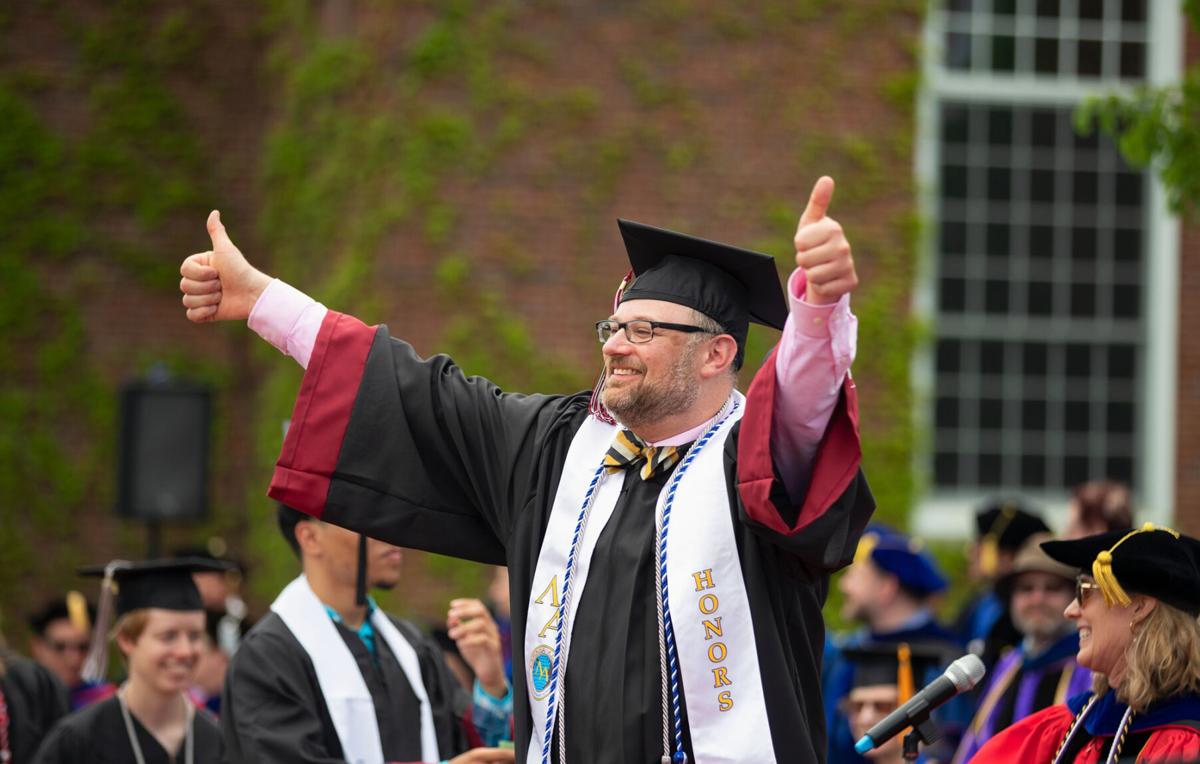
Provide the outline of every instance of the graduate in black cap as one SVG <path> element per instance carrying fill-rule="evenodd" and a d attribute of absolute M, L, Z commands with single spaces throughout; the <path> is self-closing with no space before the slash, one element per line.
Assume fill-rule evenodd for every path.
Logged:
<path fill-rule="evenodd" d="M 185 259 L 181 287 L 191 320 L 241 319 L 307 368 L 270 495 L 319 518 L 404 546 L 510 566 L 517 759 L 561 762 L 822 761 L 825 741 L 819 674 L 824 628 L 821 612 L 831 572 L 849 561 L 874 505 L 859 465 L 856 392 L 847 372 L 856 344 L 848 294 L 858 284 L 849 245 L 838 223 L 827 216 L 834 182 L 824 177 L 815 186 L 795 235 L 796 265 L 785 302 L 773 257 L 628 221 L 618 224 L 633 268 L 629 283 L 600 315 L 564 317 L 599 334 L 605 372 L 595 391 L 566 396 L 507 394 L 483 378 L 468 378 L 444 355 L 422 360 L 407 343 L 325 307 L 253 268 L 233 245 L 214 211 L 208 222 L 214 249 Z M 785 330 L 778 348 L 763 364 L 745 398 L 734 387 L 746 341 L 749 321 Z"/>
<path fill-rule="evenodd" d="M 1037 508 L 1019 497 L 991 497 L 981 504 L 975 514 L 976 536 L 967 549 L 968 577 L 980 587 L 979 593 L 965 604 L 955 620 L 955 628 L 960 640 L 983 659 L 986 666 L 991 667 L 1005 650 L 1015 645 L 1021 637 L 1008 614 L 1005 603 L 994 591 L 995 582 L 1010 571 L 1017 552 L 1030 536 L 1050 531 Z"/>
<path fill-rule="evenodd" d="M 109 625 L 127 666 L 128 679 L 113 697 L 92 705 L 60 721 L 42 745 L 35 761 L 41 764 L 215 764 L 223 760 L 220 730 L 207 713 L 196 708 L 186 695 L 204 638 L 205 618 L 201 597 L 192 579 L 192 572 L 225 569 L 222 563 L 197 557 L 139 562 L 118 561 L 81 571 L 85 575 L 103 577 L 103 587 L 91 653 L 84 670 L 85 678 L 101 674 L 106 667 Z"/>
<path fill-rule="evenodd" d="M 868 730 L 909 699 L 929 681 L 928 677 L 937 677 L 958 655 L 941 643 L 865 643 L 843 651 L 842 656 L 852 669 L 851 688 L 839 699 L 839 712 L 848 719 L 854 742 L 861 739 Z M 903 734 L 867 752 L 864 757 L 874 764 L 899 764 L 903 759 Z M 944 745 L 924 751 L 922 761 L 945 750 Z"/>
<path fill-rule="evenodd" d="M 1200 541 L 1149 523 L 1130 532 L 1116 531 L 1069 541 L 1047 541 L 1040 546 L 1051 558 L 1078 571 L 1076 596 L 1065 612 L 1079 630 L 1078 664 L 1093 671 L 1093 689 L 1024 719 L 995 736 L 970 760 L 975 764 L 1007 762 L 1174 762 L 1200 759 Z"/>

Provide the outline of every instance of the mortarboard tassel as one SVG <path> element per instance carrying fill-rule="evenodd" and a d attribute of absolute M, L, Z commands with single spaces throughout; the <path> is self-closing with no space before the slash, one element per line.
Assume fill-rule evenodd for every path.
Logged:
<path fill-rule="evenodd" d="M 356 582 L 356 589 L 355 602 L 357 606 L 363 606 L 367 604 L 367 583 L 366 579 L 367 563 L 367 536 L 364 534 L 360 534 L 358 550 Z"/>
<path fill-rule="evenodd" d="M 616 424 L 616 421 L 599 400 L 606 380 L 606 373 L 603 367 L 589 401 L 589 413 L 599 420 L 608 424 Z M 614 295 L 612 311 L 615 313 L 620 303 L 621 298 L 625 290 L 635 277 L 634 271 L 630 269 L 620 283 Z"/>
<path fill-rule="evenodd" d="M 856 549 L 853 560 L 854 563 L 861 563 L 870 559 L 871 554 L 878 542 L 878 538 L 876 534 L 869 532 L 862 535 Z"/>
<path fill-rule="evenodd" d="M 105 568 L 89 652 L 84 664 L 81 675 L 85 681 L 96 682 L 103 680 L 107 674 L 108 658 L 109 631 L 113 625 L 116 607 L 115 599 L 117 592 L 117 584 L 114 578 L 115 571 L 120 567 L 128 566 L 129 562 L 121 560 L 113 560 Z"/>
<path fill-rule="evenodd" d="M 88 611 L 86 599 L 82 593 L 72 590 L 67 593 L 65 602 L 69 620 L 76 629 L 86 632 L 90 632 L 92 627 Z"/>
<path fill-rule="evenodd" d="M 995 577 L 999 566 L 999 543 L 1002 535 L 1016 515 L 1016 509 L 1010 505 L 1006 505 L 1001 510 L 1000 515 L 981 541 L 979 562 L 981 572 L 989 578 Z"/>
<path fill-rule="evenodd" d="M 1180 534 L 1169 528 L 1156 526 L 1148 521 L 1139 529 L 1131 531 L 1118 540 L 1110 549 L 1102 551 L 1098 554 L 1092 566 L 1092 574 L 1104 597 L 1107 606 L 1111 608 L 1116 604 L 1123 606 L 1130 605 L 1131 599 L 1120 584 L 1112 570 L 1113 552 L 1126 540 L 1137 534 L 1158 530 L 1168 532 L 1178 539 Z"/>
<path fill-rule="evenodd" d="M 897 647 L 898 670 L 897 675 L 898 703 L 902 705 L 912 698 L 915 693 L 915 682 L 911 659 L 911 648 L 909 644 L 901 642 Z"/>

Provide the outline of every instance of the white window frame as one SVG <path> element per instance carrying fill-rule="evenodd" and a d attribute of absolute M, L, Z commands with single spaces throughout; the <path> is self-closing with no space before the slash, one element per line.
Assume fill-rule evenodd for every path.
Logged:
<path fill-rule="evenodd" d="M 1146 342 L 1139 382 L 1140 422 L 1136 456 L 1137 520 L 1170 524 L 1175 514 L 1176 465 L 1176 412 L 1179 288 L 1180 226 L 1178 218 L 1169 211 L 1165 190 L 1153 172 L 1148 174 L 1146 202 L 1145 274 L 1142 290 Z M 926 224 L 919 244 L 921 255 L 912 297 L 912 312 L 920 323 L 933 327 L 937 314 L 937 274 L 936 225 L 939 149 L 938 101 L 942 100 L 1012 103 L 1016 105 L 1067 105 L 1087 97 L 1130 91 L 1130 87 L 1090 81 L 1015 74 L 1002 77 L 983 73 L 950 71 L 942 67 L 944 44 L 943 0 L 931 0 L 924 28 L 922 86 L 918 96 L 915 165 L 919 211 Z M 973 490 L 935 492 L 933 486 L 932 463 L 935 363 L 932 340 L 916 350 L 910 370 L 915 404 L 916 432 L 926 435 L 915 447 L 913 465 L 918 493 L 917 504 L 910 523 L 914 532 L 928 538 L 965 538 L 973 533 L 974 509 L 985 497 L 1006 492 Z M 1183 68 L 1184 39 L 1187 22 L 1179 0 L 1147 0 L 1146 84 L 1159 86 L 1179 82 Z M 1052 528 L 1061 528 L 1068 498 L 1065 492 L 1034 493 L 1013 486 L 1007 492 L 1019 492 L 1043 506 Z"/>

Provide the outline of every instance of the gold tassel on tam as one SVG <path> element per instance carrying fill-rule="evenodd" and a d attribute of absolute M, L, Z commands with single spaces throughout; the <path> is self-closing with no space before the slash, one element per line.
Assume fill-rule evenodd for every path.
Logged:
<path fill-rule="evenodd" d="M 853 560 L 854 563 L 861 563 L 870 559 L 871 554 L 878 542 L 878 535 L 868 532 L 862 535 L 856 549 Z"/>
<path fill-rule="evenodd" d="M 999 544 L 1001 536 L 1016 516 L 1016 508 L 1010 505 L 1005 505 L 1001 510 L 1000 514 L 980 543 L 979 558 L 980 571 L 989 578 L 995 577 L 998 572 L 999 564 Z"/>
<path fill-rule="evenodd" d="M 1155 531 L 1166 531 L 1178 539 L 1180 534 L 1169 528 L 1156 526 L 1152 523 L 1147 522 L 1139 529 L 1131 531 L 1118 540 L 1110 549 L 1100 552 L 1093 563 L 1092 568 L 1092 574 L 1105 600 L 1107 606 L 1111 608 L 1115 605 L 1125 606 L 1130 604 L 1131 600 L 1117 579 L 1112 569 L 1113 558 L 1112 553 L 1126 540 L 1140 533 Z"/>

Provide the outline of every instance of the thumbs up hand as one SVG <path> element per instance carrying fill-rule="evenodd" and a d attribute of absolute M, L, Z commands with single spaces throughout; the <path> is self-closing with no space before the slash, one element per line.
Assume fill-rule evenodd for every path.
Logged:
<path fill-rule="evenodd" d="M 259 297 L 272 279 L 251 266 L 229 237 L 220 219 L 219 211 L 214 210 L 208 218 L 207 225 L 212 244 L 212 250 L 191 255 L 182 262 L 180 288 L 183 293 L 182 301 L 189 320 L 199 323 L 221 320 L 245 320 Z"/>
<path fill-rule="evenodd" d="M 807 282 L 805 301 L 813 306 L 834 303 L 857 287 L 858 281 L 850 246 L 839 223 L 826 215 L 835 187 L 832 178 L 823 175 L 814 185 L 808 204 L 800 219 L 794 241 L 796 252 L 796 266 L 804 269 Z"/>

